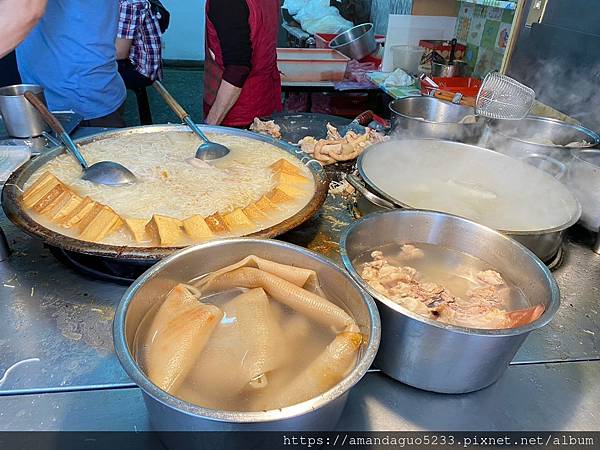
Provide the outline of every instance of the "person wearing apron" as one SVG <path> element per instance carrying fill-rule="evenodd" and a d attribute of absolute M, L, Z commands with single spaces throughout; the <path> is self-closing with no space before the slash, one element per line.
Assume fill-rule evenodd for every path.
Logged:
<path fill-rule="evenodd" d="M 204 105 L 205 123 L 237 127 L 247 127 L 255 117 L 266 116 L 281 110 L 281 82 L 277 62 L 276 46 L 279 27 L 280 0 L 234 0 L 227 2 L 215 0 L 206 0 L 206 40 L 204 94 Z"/>

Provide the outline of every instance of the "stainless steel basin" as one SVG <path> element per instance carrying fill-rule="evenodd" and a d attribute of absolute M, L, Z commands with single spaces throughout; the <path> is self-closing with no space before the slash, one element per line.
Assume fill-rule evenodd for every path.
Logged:
<path fill-rule="evenodd" d="M 344 32 L 339 34 L 330 41 L 329 47 L 355 60 L 360 60 L 368 56 L 376 51 L 378 47 L 375 37 L 373 24 L 366 23 L 355 26 Z"/>
<path fill-rule="evenodd" d="M 393 134 L 400 138 L 432 138 L 471 143 L 476 142 L 482 134 L 484 126 L 484 119 L 480 117 L 475 117 L 475 123 L 460 123 L 467 116 L 475 116 L 474 108 L 443 101 L 432 97 L 422 97 L 410 97 L 392 101 L 389 105 L 393 120 Z"/>
<path fill-rule="evenodd" d="M 344 265 L 361 286 L 376 299 L 382 322 L 382 335 L 380 347 L 375 363 L 386 374 L 402 382 L 421 389 L 443 393 L 465 393 L 481 389 L 495 382 L 503 373 L 529 333 L 545 325 L 553 318 L 559 307 L 559 289 L 548 268 L 531 252 L 522 245 L 494 230 L 459 217 L 436 212 L 414 210 L 394 211 L 372 214 L 350 225 L 342 235 L 340 246 Z M 521 289 L 532 306 L 542 302 L 546 310 L 538 320 L 520 328 L 497 330 L 476 330 L 441 323 L 412 312 L 379 294 L 360 277 L 360 269 L 353 264 L 357 257 L 385 244 L 424 243 L 442 246 L 472 255 L 484 261 Z"/>
<path fill-rule="evenodd" d="M 349 390 L 360 380 L 370 366 L 376 354 L 380 338 L 380 322 L 374 300 L 363 292 L 347 273 L 330 261 L 301 247 L 274 240 L 246 239 L 241 238 L 216 241 L 189 247 L 159 262 L 143 274 L 125 293 L 116 311 L 113 330 L 115 350 L 122 365 L 129 376 L 142 390 L 153 428 L 158 431 L 238 431 L 279 430 L 333 430 L 344 408 Z M 365 338 L 356 366 L 342 381 L 328 391 L 306 402 L 276 410 L 249 412 L 241 412 L 209 409 L 183 401 L 163 391 L 152 383 L 134 361 L 131 351 L 136 330 L 149 309 L 179 282 L 185 282 L 238 261 L 251 254 L 278 262 L 316 270 L 323 289 L 330 300 L 341 306 L 353 316 Z"/>

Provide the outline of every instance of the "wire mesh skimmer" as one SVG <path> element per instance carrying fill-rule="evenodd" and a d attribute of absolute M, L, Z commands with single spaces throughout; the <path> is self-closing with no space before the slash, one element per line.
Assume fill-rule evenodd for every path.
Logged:
<path fill-rule="evenodd" d="M 497 119 L 520 120 L 527 116 L 532 106 L 535 99 L 535 94 L 534 90 L 505 75 L 495 72 L 490 72 L 485 77 L 477 96 L 475 106 L 475 114 L 490 118 Z"/>

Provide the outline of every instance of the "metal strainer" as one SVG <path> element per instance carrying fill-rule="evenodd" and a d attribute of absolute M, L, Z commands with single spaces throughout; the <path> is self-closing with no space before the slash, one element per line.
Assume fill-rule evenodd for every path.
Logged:
<path fill-rule="evenodd" d="M 505 75 L 495 72 L 490 72 L 485 77 L 477 96 L 475 106 L 475 114 L 494 119 L 505 119 L 520 120 L 527 116 L 532 106 L 535 99 L 535 94 L 534 90 Z"/>

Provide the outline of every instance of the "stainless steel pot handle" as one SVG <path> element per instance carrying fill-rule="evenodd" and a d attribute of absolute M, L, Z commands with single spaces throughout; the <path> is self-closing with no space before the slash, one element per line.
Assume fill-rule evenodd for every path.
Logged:
<path fill-rule="evenodd" d="M 60 147 L 64 145 L 56 138 L 47 132 L 43 130 L 42 134 L 50 143 L 57 147 Z"/>
<path fill-rule="evenodd" d="M 353 188 L 354 188 L 369 201 L 374 204 L 383 208 L 388 209 L 396 209 L 395 205 L 388 201 L 379 197 L 370 191 L 360 182 L 358 178 L 351 174 L 347 174 L 346 179 Z"/>
<path fill-rule="evenodd" d="M 528 159 L 535 159 L 544 160 L 556 165 L 559 170 L 557 174 L 552 174 L 555 178 L 561 180 L 567 171 L 567 166 L 560 161 L 550 156 L 535 153 L 531 153 L 518 157 L 518 159 L 524 161 Z"/>

